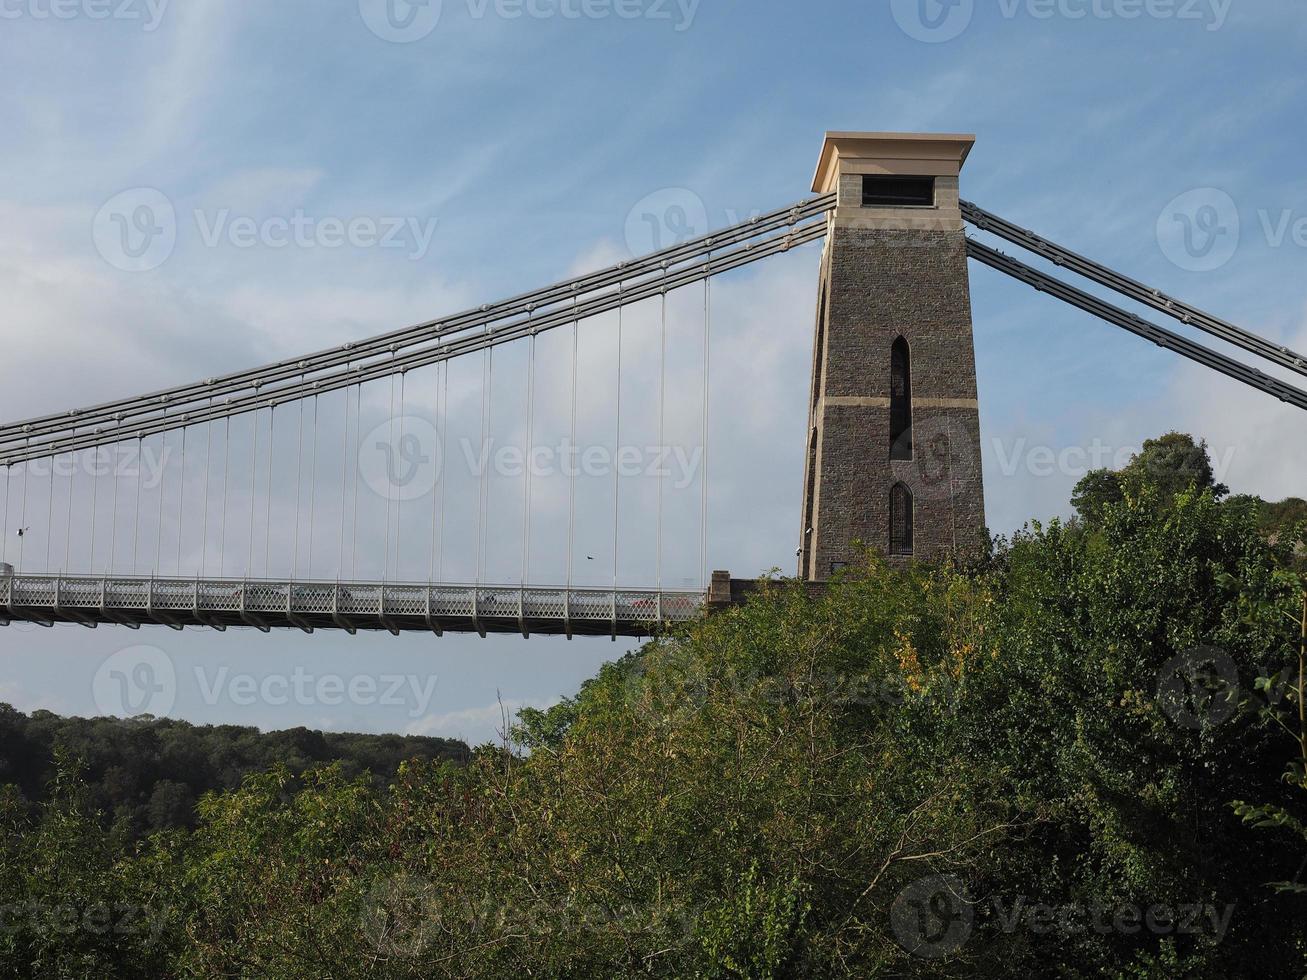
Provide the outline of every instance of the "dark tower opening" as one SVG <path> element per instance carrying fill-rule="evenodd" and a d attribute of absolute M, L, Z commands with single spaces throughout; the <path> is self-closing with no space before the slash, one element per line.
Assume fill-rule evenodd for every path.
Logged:
<path fill-rule="evenodd" d="M 936 178 L 931 176 L 868 175 L 863 177 L 862 207 L 933 207 L 936 202 Z"/>
<path fill-rule="evenodd" d="M 891 460 L 911 460 L 913 456 L 912 433 L 912 418 L 911 367 L 909 347 L 905 339 L 900 336 L 893 343 L 891 353 L 890 422 Z"/>
<path fill-rule="evenodd" d="M 892 487 L 890 497 L 890 554 L 896 556 L 911 556 L 914 550 L 913 541 L 914 506 L 911 491 L 901 481 Z"/>

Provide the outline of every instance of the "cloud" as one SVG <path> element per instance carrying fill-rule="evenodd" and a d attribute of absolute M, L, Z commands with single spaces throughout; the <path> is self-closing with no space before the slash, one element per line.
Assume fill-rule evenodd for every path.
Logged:
<path fill-rule="evenodd" d="M 15 682 L 0 683 L 0 703 L 9 704 L 17 710 L 27 714 L 40 710 L 50 711 L 58 714 L 69 715 L 73 709 L 67 700 L 47 692 L 32 694 L 25 686 Z M 13 626 L 6 628 L 13 631 Z"/>
<path fill-rule="evenodd" d="M 1303 411 L 1232 380 L 1212 377 L 1211 372 L 1187 361 L 1178 367 L 1168 386 L 1168 397 L 1182 426 L 1207 439 L 1218 470 L 1218 478 L 1229 484 L 1233 491 L 1256 494 L 1270 500 L 1307 496 L 1307 431 Z M 1307 319 L 1286 341 L 1287 347 L 1300 350 L 1307 346 Z M 1303 389 L 1306 379 L 1290 377 L 1290 383 Z"/>
<path fill-rule="evenodd" d="M 284 168 L 264 167 L 239 170 L 222 176 L 201 194 L 197 203 L 201 206 L 212 209 L 228 209 L 238 214 L 261 215 L 266 213 L 287 214 L 304 203 L 309 194 L 322 183 L 325 175 L 321 168 Z"/>
<path fill-rule="evenodd" d="M 173 156 L 194 146 L 205 119 L 204 105 L 220 83 L 228 39 L 244 19 L 243 12 L 223 0 L 188 0 L 184 3 L 171 4 L 168 13 L 166 57 L 142 63 L 145 67 L 135 81 L 152 96 L 134 103 L 144 109 L 139 130 L 126 143 L 136 160 Z"/>
<path fill-rule="evenodd" d="M 353 3 L 236 5 L 218 0 L 177 0 L 155 34 L 92 23 L 12 22 L 0 44 L 22 90 L 2 107 L 8 180 L 0 200 L 1 414 L 8 421 L 259 365 L 469 307 L 624 258 L 623 226 L 633 205 L 657 188 L 692 187 L 713 226 L 805 195 L 821 128 L 971 129 L 981 136 L 966 175 L 971 198 L 1110 264 L 1271 333 L 1267 321 L 1302 299 L 1293 251 L 1264 256 L 1251 246 L 1218 278 L 1178 276 L 1157 251 L 1153 226 L 1159 207 L 1181 190 L 1218 182 L 1251 210 L 1271 196 L 1297 206 L 1280 161 L 1298 158 L 1293 111 L 1304 84 L 1273 57 L 1239 63 L 1240 51 L 1291 50 L 1303 18 L 1242 8 L 1217 37 L 1108 25 L 978 20 L 973 35 L 948 45 L 909 44 L 882 9 L 851 20 L 758 12 L 748 24 L 761 43 L 817 36 L 835 52 L 826 71 L 754 78 L 705 53 L 729 49 L 741 25 L 705 15 L 683 38 L 641 25 L 471 19 L 452 11 L 422 44 L 388 45 L 368 32 Z M 974 276 L 990 521 L 999 531 L 1066 509 L 1074 473 L 1000 473 L 992 447 L 1128 447 L 1173 427 L 1207 436 L 1217 456 L 1233 446 L 1227 482 L 1271 497 L 1300 491 L 1306 455 L 1295 412 L 1015 287 L 1005 292 Z M 744 576 L 795 561 L 816 285 L 816 250 L 800 250 L 714 282 L 708 561 Z M 119 274 L 97 256 L 89 228 L 97 209 L 114 194 L 143 184 L 160 188 L 186 221 L 196 208 L 273 216 L 299 207 L 316 216 L 395 215 L 439 219 L 430 254 L 414 262 L 398 251 L 203 247 L 191 221 L 166 264 L 150 275 Z M 668 388 L 659 396 L 660 324 L 656 301 L 625 313 L 621 441 L 644 446 L 656 440 L 660 397 L 668 443 L 697 447 L 702 409 L 702 292 L 696 287 L 669 299 Z M 642 476 L 620 483 L 619 578 L 629 584 L 698 582 L 701 484 L 666 493 L 660 522 L 656 483 Z M 612 580 L 613 482 L 537 480 L 530 577 L 550 584 L 568 575 L 569 513 L 576 509 L 574 582 Z M 523 481 L 490 480 L 486 528 L 478 527 L 476 480 L 451 483 L 444 576 L 477 574 L 476 533 L 489 542 L 483 574 L 513 582 L 521 574 Z M 398 534 L 381 498 L 363 489 L 359 546 L 378 553 L 358 574 L 427 578 L 434 498 L 405 506 Z M 617 440 L 615 315 L 580 325 L 576 430 L 584 446 Z M 314 571 L 334 575 L 343 502 L 340 399 L 322 399 Z M 540 339 L 535 441 L 553 445 L 571 429 L 571 330 L 565 326 Z M 273 499 L 255 527 L 285 552 L 295 532 L 295 411 L 278 409 Z M 496 350 L 489 430 L 499 443 L 525 439 L 526 344 Z M 269 644 L 345 668 L 364 650 L 391 650 L 418 638 L 342 638 L 324 631 L 311 638 L 273 636 Z M 448 428 L 454 438 L 481 434 L 481 355 L 451 365 Z M 12 670 L 21 688 L 44 690 L 31 663 L 83 653 L 91 642 L 82 631 L 40 631 Z M 473 692 L 424 727 L 492 739 L 503 715 Z M 234 471 L 227 572 L 246 562 L 249 445 Z M 185 649 L 256 664 L 258 637 L 181 636 Z M 1208 71 L 1157 71 L 1158 59 L 1193 69 L 1220 44 L 1243 72 L 1238 90 Z M 408 375 L 408 410 L 435 417 L 436 371 Z M 188 506 L 201 496 L 202 435 L 192 431 L 185 487 Z M 504 661 L 466 660 L 472 692 L 492 691 Z M 383 382 L 364 393 L 365 434 L 381 422 L 391 393 Z M 404 550 L 398 571 L 383 566 L 377 546 L 389 528 Z M 496 638 L 489 648 L 528 658 L 541 642 Z M 513 710 L 558 686 L 540 679 L 514 692 Z M 1102 99 L 1102 64 L 1122 90 L 1145 98 Z M 79 503 L 73 542 L 86 554 L 87 508 Z M 204 547 L 196 531 L 186 538 L 182 565 L 193 565 Z M 483 640 L 449 637 L 451 657 L 470 655 Z M 164 513 L 177 506 L 175 455 Z M 1086 124 L 1096 136 L 1092 155 L 1080 151 Z M 611 648 L 577 641 L 598 662 Z"/>

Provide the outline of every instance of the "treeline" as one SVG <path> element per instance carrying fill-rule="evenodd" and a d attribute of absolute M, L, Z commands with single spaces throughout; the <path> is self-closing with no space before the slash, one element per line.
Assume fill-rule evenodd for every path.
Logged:
<path fill-rule="evenodd" d="M 56 749 L 78 762 L 87 802 L 110 822 L 120 821 L 131 837 L 159 830 L 195 827 L 198 801 L 205 792 L 236 790 L 247 776 L 280 766 L 295 777 L 316 766 L 333 763 L 352 778 L 369 773 L 374 785 L 384 787 L 405 761 L 466 761 L 470 751 L 459 741 L 415 736 L 324 733 L 301 728 L 267 733 L 249 727 L 196 725 L 165 719 L 64 718 L 43 710 L 26 715 L 0 703 L 0 782 L 14 788 L 20 799 L 33 803 L 47 799 L 56 773 Z"/>
<path fill-rule="evenodd" d="M 1274 541 L 1284 536 L 1293 541 L 1295 530 L 1307 524 L 1307 501 L 1294 497 L 1272 503 L 1251 495 L 1230 496 L 1230 487 L 1217 481 L 1206 444 L 1187 434 L 1172 432 L 1147 442 L 1121 471 L 1103 469 L 1090 472 L 1075 487 L 1071 501 L 1079 520 L 1091 525 L 1097 522 L 1108 505 L 1119 505 L 1128 498 L 1137 501 L 1149 491 L 1165 504 L 1184 491 L 1208 492 L 1217 500 L 1227 500 L 1234 506 L 1253 508 L 1263 533 Z M 1296 556 L 1302 558 L 1302 541 L 1294 541 Z"/>
<path fill-rule="evenodd" d="M 1265 529 L 1261 504 L 1214 485 L 1202 445 L 1168 435 L 1119 474 L 1092 474 L 1077 490 L 1079 517 L 1024 529 L 974 567 L 892 571 L 873 556 L 818 595 L 796 582 L 772 581 L 747 605 L 697 623 L 601 670 L 574 698 L 545 711 L 523 711 L 512 745 L 479 747 L 466 764 L 404 763 L 389 788 L 333 765 L 294 777 L 280 766 L 199 802 L 197 827 L 132 842 L 105 823 L 71 759 L 62 757 L 47 801 L 32 812 L 0 794 L 0 974 L 41 977 L 608 977 L 745 978 L 920 977 L 1300 978 L 1307 973 L 1307 730 L 1301 711 L 1307 675 L 1307 582 L 1293 564 L 1303 528 Z"/>
<path fill-rule="evenodd" d="M 1307 523 L 1307 501 L 1296 497 L 1277 502 L 1261 502 L 1260 512 L 1262 526 L 1269 534 L 1280 534 Z"/>

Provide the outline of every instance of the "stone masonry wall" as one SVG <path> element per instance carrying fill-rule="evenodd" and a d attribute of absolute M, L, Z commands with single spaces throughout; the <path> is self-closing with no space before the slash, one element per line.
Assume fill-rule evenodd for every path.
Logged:
<path fill-rule="evenodd" d="M 821 274 L 826 317 L 818 326 L 818 363 L 814 363 L 813 443 L 809 448 L 804 537 L 800 573 L 811 580 L 827 579 L 835 566 L 858 560 L 858 543 L 889 552 L 889 493 L 896 480 L 908 485 L 914 496 L 914 560 L 931 562 L 972 554 L 985 546 L 985 528 L 976 383 L 965 240 L 960 230 L 851 227 L 836 221 Z M 890 349 L 898 335 L 907 339 L 911 357 L 913 459 L 890 460 Z"/>

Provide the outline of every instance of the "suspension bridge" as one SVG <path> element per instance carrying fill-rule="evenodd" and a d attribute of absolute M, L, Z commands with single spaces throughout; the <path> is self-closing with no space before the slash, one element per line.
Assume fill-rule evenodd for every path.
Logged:
<path fill-rule="evenodd" d="M 710 573 L 708 549 L 708 451 L 714 279 L 823 240 L 818 290 L 803 511 L 797 546 L 800 576 L 821 583 L 871 545 L 897 564 L 963 557 L 982 546 L 985 533 L 968 262 L 978 263 L 1288 404 L 1307 409 L 1304 390 L 1103 299 L 1107 290 L 1296 375 L 1307 375 L 1303 356 L 1101 265 L 960 198 L 959 176 L 975 138 L 950 134 L 829 133 L 823 147 L 810 198 L 635 259 L 470 310 L 276 363 L 0 426 L 5 532 L 0 564 L 0 623 L 277 629 L 644 636 L 732 601 L 729 573 Z M 656 420 L 658 446 L 666 445 L 669 410 L 698 412 L 698 582 L 665 583 L 667 487 L 660 469 L 655 489 L 625 496 L 616 466 L 603 517 L 590 499 L 578 502 L 576 466 L 560 486 L 537 484 L 525 466 L 515 502 L 492 499 L 484 457 L 494 411 L 508 399 L 527 456 L 548 429 L 576 448 L 582 327 L 606 334 L 614 351 L 610 417 L 613 449 L 619 456 L 635 402 Z M 482 463 L 460 503 L 450 474 L 453 372 L 474 373 Z M 621 561 L 623 528 L 634 522 L 654 534 L 656 557 L 651 581 L 630 581 Z M 690 317 L 702 340 L 695 369 L 668 370 L 669 317 Z M 521 554 L 516 575 L 490 574 L 487 544 L 504 545 L 506 509 L 517 511 Z M 604 584 L 596 584 L 595 558 L 577 548 L 578 506 L 591 526 L 607 521 Z M 561 539 L 557 578 L 539 582 L 533 532 L 543 522 Z M 1035 268 L 976 236 L 1012 245 L 1099 288 L 1094 293 Z M 623 354 L 636 318 L 654 331 L 653 356 Z M 370 453 L 380 461 L 372 472 L 359 461 Z M 678 534 L 676 552 L 696 547 Z"/>

